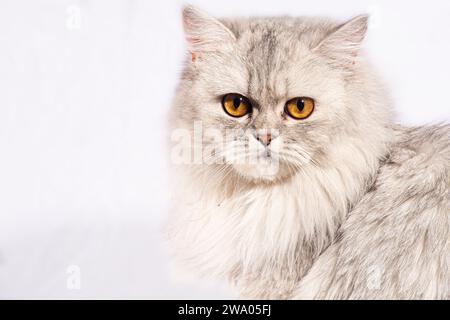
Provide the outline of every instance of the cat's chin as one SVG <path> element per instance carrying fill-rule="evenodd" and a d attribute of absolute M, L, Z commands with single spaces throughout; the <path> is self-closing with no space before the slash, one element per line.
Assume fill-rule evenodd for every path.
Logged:
<path fill-rule="evenodd" d="M 242 177 L 253 182 L 263 182 L 267 183 L 279 181 L 284 179 L 288 177 L 290 173 L 283 165 L 273 164 L 267 163 L 269 164 L 259 165 L 258 166 L 246 164 L 233 164 L 234 170 Z"/>

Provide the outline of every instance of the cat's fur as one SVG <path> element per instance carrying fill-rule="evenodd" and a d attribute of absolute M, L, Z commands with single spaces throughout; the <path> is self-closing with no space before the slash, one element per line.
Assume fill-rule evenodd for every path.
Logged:
<path fill-rule="evenodd" d="M 231 163 L 187 163 L 175 167 L 177 181 L 176 208 L 171 225 L 172 243 L 178 259 L 198 274 L 229 279 L 245 298 L 450 298 L 450 126 L 444 125 L 416 128 L 404 128 L 393 123 L 389 99 L 361 53 L 360 47 L 367 28 L 367 17 L 361 16 L 341 25 L 327 19 L 297 18 L 285 17 L 217 20 L 191 6 L 182 11 L 189 52 L 172 110 L 170 123 L 173 130 L 181 128 L 193 134 L 194 121 L 200 121 L 203 129 L 213 127 L 222 131 L 231 128 L 277 129 L 283 144 L 279 153 L 280 165 L 277 175 L 265 175 L 255 166 Z M 252 99 L 256 108 L 252 116 L 241 119 L 231 118 L 222 111 L 220 97 L 228 93 L 240 93 Z M 316 109 L 310 118 L 299 122 L 282 116 L 286 100 L 299 96 L 313 97 L 316 101 Z M 181 144 L 190 152 L 193 147 L 189 138 Z M 239 147 L 227 140 L 223 149 Z M 204 139 L 204 146 L 214 145 L 213 141 Z M 244 136 L 253 143 L 252 137 Z"/>

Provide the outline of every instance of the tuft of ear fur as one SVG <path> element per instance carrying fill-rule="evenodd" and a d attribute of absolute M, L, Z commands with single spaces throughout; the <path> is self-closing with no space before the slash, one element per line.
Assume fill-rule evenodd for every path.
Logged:
<path fill-rule="evenodd" d="M 354 64 L 360 50 L 368 28 L 368 23 L 369 15 L 359 15 L 335 29 L 334 31 L 321 41 L 314 51 L 319 52 L 333 61 L 333 63 L 345 68 L 350 67 Z"/>
<path fill-rule="evenodd" d="M 231 46 L 236 40 L 235 35 L 224 25 L 218 20 L 195 7 L 191 5 L 184 7 L 182 14 L 183 23 L 188 49 L 192 56 L 193 61 L 203 53 L 222 51 L 231 48 Z"/>

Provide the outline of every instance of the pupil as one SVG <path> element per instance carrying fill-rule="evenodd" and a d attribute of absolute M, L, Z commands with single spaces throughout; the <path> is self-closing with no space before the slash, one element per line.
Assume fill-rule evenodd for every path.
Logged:
<path fill-rule="evenodd" d="M 299 99 L 297 102 L 297 107 L 299 111 L 303 111 L 305 104 L 304 106 L 304 102 L 303 99 Z"/>
<path fill-rule="evenodd" d="M 236 109 L 240 106 L 241 102 L 241 98 L 237 97 L 233 99 L 233 105 L 235 109 L 236 107 Z"/>

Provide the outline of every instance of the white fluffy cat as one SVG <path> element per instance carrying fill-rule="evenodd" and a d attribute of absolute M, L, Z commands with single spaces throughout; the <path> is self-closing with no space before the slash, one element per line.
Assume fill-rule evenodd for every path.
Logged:
<path fill-rule="evenodd" d="M 182 13 L 188 47 L 188 55 L 171 113 L 172 147 L 176 185 L 176 209 L 171 219 L 171 243 L 180 262 L 200 275 L 228 278 L 244 298 L 383 299 L 450 298 L 450 127 L 445 125 L 407 129 L 392 122 L 391 102 L 361 53 L 361 45 L 367 29 L 367 16 L 359 16 L 342 25 L 325 19 L 280 17 L 218 20 L 193 7 L 186 7 Z"/>

